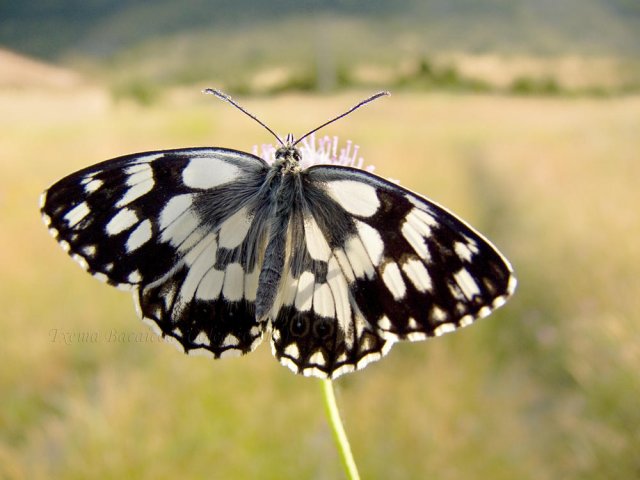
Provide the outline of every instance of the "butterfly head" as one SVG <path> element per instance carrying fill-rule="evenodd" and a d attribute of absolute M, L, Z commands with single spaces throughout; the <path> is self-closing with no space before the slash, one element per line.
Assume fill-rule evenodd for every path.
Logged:
<path fill-rule="evenodd" d="M 275 165 L 276 165 L 285 171 L 296 171 L 300 170 L 301 153 L 299 149 L 295 147 L 295 141 L 292 134 L 288 134 L 285 141 L 281 147 L 276 150 L 275 155 Z"/>

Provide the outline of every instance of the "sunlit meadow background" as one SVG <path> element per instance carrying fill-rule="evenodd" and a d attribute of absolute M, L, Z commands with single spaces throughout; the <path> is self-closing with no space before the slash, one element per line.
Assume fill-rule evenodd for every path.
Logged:
<path fill-rule="evenodd" d="M 572 49 L 542 28 L 539 32 L 546 49 L 542 57 L 523 47 L 507 55 L 499 52 L 510 43 L 500 36 L 478 53 L 434 36 L 431 56 L 413 55 L 401 38 L 395 63 L 393 42 L 372 34 L 376 20 L 330 17 L 314 23 L 313 42 L 298 29 L 303 44 L 280 44 L 283 23 L 243 25 L 242 35 L 230 38 L 227 53 L 215 50 L 220 33 L 159 37 L 107 55 L 6 34 L 29 23 L 13 11 L 13 24 L 0 16 L 4 45 L 22 53 L 0 51 L 0 360 L 0 479 L 160 478 L 341 478 L 343 473 L 325 418 L 318 381 L 295 376 L 272 359 L 267 342 L 246 358 L 217 361 L 188 357 L 159 341 L 137 320 L 130 297 L 91 278 L 69 259 L 48 235 L 38 213 L 39 192 L 61 177 L 96 162 L 130 152 L 179 147 L 215 145 L 245 150 L 272 140 L 264 130 L 227 105 L 198 93 L 205 86 L 227 87 L 277 132 L 302 134 L 380 87 L 392 87 L 392 94 L 324 131 L 359 144 L 362 157 L 378 172 L 447 206 L 489 236 L 513 263 L 519 280 L 517 294 L 504 308 L 470 328 L 427 342 L 396 345 L 387 358 L 337 382 L 338 398 L 362 478 L 459 479 L 631 479 L 640 477 L 640 188 L 640 101 L 636 53 L 608 46 L 604 37 Z M 358 40 L 376 38 L 381 60 L 368 49 L 361 64 L 357 57 L 323 56 L 317 42 L 333 42 L 333 51 L 357 52 Z M 138 24 L 113 21 L 93 36 L 93 47 L 110 32 L 132 32 Z M 245 46 L 276 43 L 287 63 Z M 185 79 L 191 62 L 201 74 Z M 454 26 L 467 17 L 449 11 Z M 323 25 L 337 34 L 323 38 Z M 305 41 L 313 46 L 306 64 Z"/>

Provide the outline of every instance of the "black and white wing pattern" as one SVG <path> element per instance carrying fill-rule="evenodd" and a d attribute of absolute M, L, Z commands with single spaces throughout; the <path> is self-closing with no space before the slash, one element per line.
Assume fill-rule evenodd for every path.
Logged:
<path fill-rule="evenodd" d="M 509 263 L 489 242 L 465 223 L 438 205 L 406 189 L 361 170 L 335 166 L 314 166 L 303 172 L 303 190 L 295 205 L 287 235 L 287 259 L 280 293 L 273 307 L 272 349 L 276 357 L 295 372 L 310 376 L 335 378 L 344 373 L 359 369 L 385 355 L 396 340 L 416 341 L 443 334 L 468 325 L 505 303 L 517 285 Z"/>
<path fill-rule="evenodd" d="M 143 153 L 116 158 L 79 171 L 57 182 L 44 193 L 41 200 L 41 212 L 50 232 L 68 254 L 92 275 L 115 286 L 132 290 L 142 318 L 157 332 L 185 352 L 220 357 L 250 352 L 261 342 L 266 326 L 255 320 L 255 302 L 261 263 L 266 241 L 264 210 L 258 207 L 265 202 L 261 188 L 269 166 L 261 159 L 250 154 L 226 149 L 194 148 Z"/>
<path fill-rule="evenodd" d="M 516 284 L 510 265 L 490 243 L 461 220 L 429 200 L 367 172 L 353 168 L 323 165 L 300 170 L 300 152 L 289 143 L 278 149 L 273 166 L 251 154 L 226 149 L 200 148 L 150 152 L 120 157 L 82 170 L 61 180 L 43 194 L 41 209 L 45 223 L 62 248 L 88 272 L 113 285 L 132 290 L 142 319 L 159 334 L 185 352 L 218 358 L 251 352 L 270 331 L 273 354 L 295 373 L 332 379 L 382 358 L 397 340 L 416 341 L 450 332 L 490 313 L 512 295 Z"/>

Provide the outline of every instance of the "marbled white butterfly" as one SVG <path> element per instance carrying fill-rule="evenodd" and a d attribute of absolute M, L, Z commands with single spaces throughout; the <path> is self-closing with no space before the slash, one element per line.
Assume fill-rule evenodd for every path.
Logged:
<path fill-rule="evenodd" d="M 131 154 L 106 161 L 72 174 L 51 186 L 42 196 L 41 213 L 50 232 L 68 254 L 94 276 L 113 285 L 132 290 L 141 318 L 159 334 L 185 352 L 219 358 L 250 353 L 269 332 L 273 354 L 295 373 L 330 379 L 361 368 L 385 355 L 397 340 L 417 341 L 453 331 L 489 314 L 511 296 L 516 284 L 510 264 L 485 238 L 445 209 L 415 193 L 361 169 L 332 165 L 300 166 L 301 154 L 291 134 L 283 142 L 273 131 L 223 93 L 207 90 L 242 110 L 274 134 L 280 143 L 272 166 L 253 154 L 222 148 L 192 148 Z M 380 92 L 315 130 L 320 128 L 388 92 Z"/>

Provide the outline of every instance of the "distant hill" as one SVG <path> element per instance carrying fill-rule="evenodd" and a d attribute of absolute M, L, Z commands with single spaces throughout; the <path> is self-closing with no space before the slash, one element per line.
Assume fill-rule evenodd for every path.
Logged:
<path fill-rule="evenodd" d="M 426 45 L 430 49 L 464 50 L 477 52 L 496 51 L 523 51 L 529 53 L 572 53 L 634 55 L 640 54 L 640 2 L 633 0 L 331 0 L 272 0 L 267 2 L 256 0 L 161 0 L 140 3 L 123 0 L 71 0 L 65 1 L 31 0 L 27 2 L 1 2 L 0 7 L 0 44 L 19 51 L 44 58 L 60 58 L 74 56 L 109 58 L 149 42 L 172 36 L 225 31 L 230 35 L 258 26 L 294 42 L 298 40 L 291 33 L 304 36 L 304 31 L 289 31 L 280 29 L 293 19 L 304 22 L 319 18 L 337 19 L 353 23 L 360 30 L 369 28 L 370 37 L 391 39 L 394 47 L 415 43 Z"/>
<path fill-rule="evenodd" d="M 640 2 L 633 0 L 274 0 L 267 2 L 255 0 L 158 0 L 138 3 L 122 0 L 30 0 L 29 2 L 0 2 L 0 46 L 79 70 L 100 82 L 109 84 L 115 96 L 132 96 L 149 101 L 165 86 L 200 83 L 222 85 L 234 92 L 274 92 L 284 90 L 328 90 L 341 86 L 442 88 L 472 90 L 495 89 L 555 93 L 571 85 L 591 91 L 637 91 L 640 86 Z M 576 61 L 572 58 L 593 59 L 594 68 Z M 534 63 L 523 65 L 520 58 L 535 58 Z M 502 59 L 492 60 L 497 53 Z"/>
<path fill-rule="evenodd" d="M 71 89 L 76 88 L 82 85 L 83 81 L 81 77 L 75 73 L 69 70 L 32 59 L 1 48 L 0 49 L 0 88 L 30 88 L 34 87 L 38 88 Z"/>

